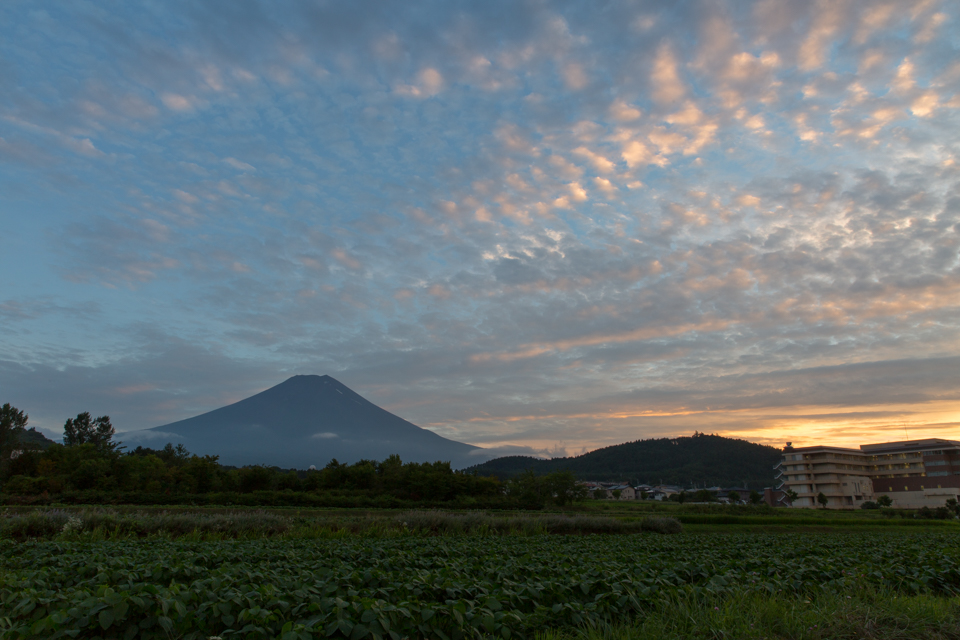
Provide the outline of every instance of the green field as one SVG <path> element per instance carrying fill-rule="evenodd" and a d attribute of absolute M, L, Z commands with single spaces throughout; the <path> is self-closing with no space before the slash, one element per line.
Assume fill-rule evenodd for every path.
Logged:
<path fill-rule="evenodd" d="M 0 638 L 78 637 L 83 638 L 290 638 L 345 637 L 353 638 L 576 637 L 584 633 L 596 637 L 959 638 L 960 528 L 955 524 L 842 528 L 836 533 L 775 533 L 738 532 L 743 525 L 708 525 L 709 533 L 656 534 L 552 535 L 542 533 L 544 517 L 525 519 L 541 523 L 524 527 L 516 514 L 476 515 L 475 526 L 457 528 L 445 513 L 343 515 L 247 513 L 236 535 L 213 531 L 134 533 L 104 526 L 84 528 L 76 511 L 56 515 L 74 521 L 41 540 L 0 540 Z M 281 531 L 253 530 L 271 519 L 300 519 L 300 527 Z M 399 526 L 335 528 L 330 523 L 348 517 Z M 228 514 L 153 514 L 172 518 L 233 517 Z M 514 520 L 510 527 L 493 527 L 490 519 Z M 620 516 L 625 523 L 643 514 L 635 510 Z M 614 521 L 583 513 L 582 520 Z M 112 518 L 144 518 L 130 512 Z M 403 518 L 422 519 L 405 528 Z M 826 522 L 847 517 L 823 515 Z"/>

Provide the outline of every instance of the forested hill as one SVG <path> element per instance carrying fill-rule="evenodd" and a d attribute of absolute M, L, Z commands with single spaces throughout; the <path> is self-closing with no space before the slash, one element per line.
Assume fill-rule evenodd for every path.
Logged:
<path fill-rule="evenodd" d="M 37 448 L 44 450 L 48 448 L 56 442 L 48 438 L 34 428 L 32 427 L 23 431 L 20 437 L 20 442 L 31 446 Z"/>
<path fill-rule="evenodd" d="M 773 466 L 780 460 L 781 452 L 776 448 L 735 439 L 697 433 L 693 436 L 643 440 L 607 447 L 574 457 L 545 460 L 522 456 L 511 456 L 494 459 L 468 469 L 484 475 L 495 475 L 504 480 L 528 469 L 540 474 L 570 469 L 579 479 L 601 481 L 624 481 L 634 483 L 692 485 L 746 486 L 759 489 L 774 484 Z"/>

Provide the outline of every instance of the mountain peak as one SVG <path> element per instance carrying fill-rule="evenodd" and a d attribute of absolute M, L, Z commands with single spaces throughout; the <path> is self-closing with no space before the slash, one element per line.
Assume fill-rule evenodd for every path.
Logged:
<path fill-rule="evenodd" d="M 327 374 L 320 375 L 316 374 L 298 374 L 288 378 L 283 382 L 270 389 L 275 389 L 290 386 L 305 388 L 321 388 L 325 385 L 332 385 L 344 389 L 350 389 L 338 380 Z"/>
<path fill-rule="evenodd" d="M 278 385 L 276 386 L 281 386 L 293 382 L 326 382 L 330 381 L 339 382 L 330 376 L 325 374 L 321 375 L 315 374 L 297 374 L 290 377 Z"/>

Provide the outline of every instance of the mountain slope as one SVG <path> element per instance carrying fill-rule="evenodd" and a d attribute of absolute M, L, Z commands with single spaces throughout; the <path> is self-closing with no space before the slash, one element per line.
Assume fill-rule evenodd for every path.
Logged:
<path fill-rule="evenodd" d="M 20 438 L 20 442 L 31 448 L 34 448 L 44 450 L 56 443 L 54 441 L 48 438 L 43 434 L 32 427 L 23 432 Z"/>
<path fill-rule="evenodd" d="M 603 448 L 575 457 L 546 460 L 517 456 L 494 459 L 470 468 L 481 473 L 507 478 L 530 468 L 538 475 L 560 470 L 571 470 L 579 479 L 601 481 L 625 481 L 651 484 L 706 485 L 763 487 L 772 485 L 774 473 L 772 468 L 779 460 L 782 453 L 776 448 L 714 435 L 698 434 L 691 437 L 666 438 L 637 441 Z"/>
<path fill-rule="evenodd" d="M 181 443 L 192 453 L 219 455 L 221 463 L 232 465 L 263 464 L 285 467 L 307 468 L 311 465 L 322 467 L 335 457 L 340 462 L 352 463 L 360 459 L 383 459 L 392 454 L 399 454 L 402 460 L 414 462 L 450 461 L 457 468 L 485 459 L 481 448 L 449 440 L 404 420 L 375 405 L 330 376 L 300 375 L 239 402 L 195 417 L 147 430 L 123 434 L 123 442 L 136 444 Z"/>

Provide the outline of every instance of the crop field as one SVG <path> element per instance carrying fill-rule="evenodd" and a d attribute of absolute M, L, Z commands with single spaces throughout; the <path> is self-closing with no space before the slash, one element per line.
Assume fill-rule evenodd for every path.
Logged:
<path fill-rule="evenodd" d="M 608 535 L 475 535 L 364 537 L 348 536 L 338 539 L 261 539 L 208 541 L 183 539 L 0 542 L 0 638 L 258 638 L 402 638 L 531 637 L 536 630 L 553 629 L 558 633 L 614 625 L 637 619 L 664 603 L 701 599 L 802 597 L 803 601 L 845 597 L 866 591 L 950 601 L 960 596 L 960 537 L 955 532 L 930 531 L 850 534 Z"/>

